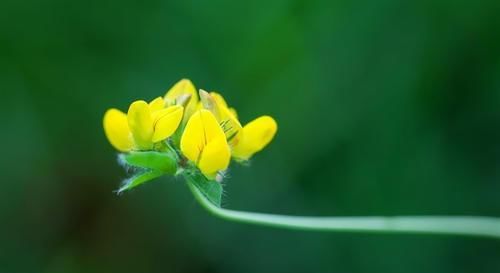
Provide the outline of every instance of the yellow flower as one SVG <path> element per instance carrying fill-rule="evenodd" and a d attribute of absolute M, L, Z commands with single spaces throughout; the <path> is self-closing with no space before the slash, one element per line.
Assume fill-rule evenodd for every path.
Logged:
<path fill-rule="evenodd" d="M 234 144 L 232 148 L 232 153 L 233 157 L 237 160 L 248 160 L 251 156 L 257 152 L 261 151 L 264 147 L 270 143 L 277 131 L 277 123 L 272 117 L 268 116 L 262 116 L 256 119 L 255 119 L 244 126 L 239 135 L 237 143 Z"/>
<path fill-rule="evenodd" d="M 188 79 L 182 79 L 167 91 L 164 97 L 167 105 L 179 104 L 179 100 L 185 98 L 187 95 L 189 100 L 185 107 L 185 111 L 183 119 L 185 123 L 198 108 L 199 101 L 197 93 L 195 87 L 192 82 Z"/>
<path fill-rule="evenodd" d="M 219 94 L 215 92 L 207 93 L 206 91 L 200 90 L 200 97 L 204 107 L 212 112 L 220 124 L 232 149 L 232 155 L 236 160 L 243 161 L 248 160 L 252 155 L 261 150 L 272 140 L 277 130 L 277 124 L 273 118 L 268 116 L 263 116 L 256 119 L 246 125 L 243 128 L 237 118 L 237 114 L 235 108 L 230 108 L 224 98 Z"/>
<path fill-rule="evenodd" d="M 225 170 L 229 165 L 231 156 L 230 149 L 226 140 L 226 136 L 213 114 L 209 111 L 204 109 L 200 109 L 193 114 L 188 121 L 181 138 L 180 147 L 182 152 L 186 158 L 195 163 L 202 173 L 209 179 L 214 179 L 219 172 Z"/>
<path fill-rule="evenodd" d="M 130 106 L 127 114 L 124 113 L 117 109 L 109 109 L 105 114 L 103 120 L 103 124 L 106 136 L 112 145 L 119 151 L 126 152 L 133 150 L 151 150 L 154 144 L 167 138 L 175 132 L 179 125 L 183 115 L 183 107 L 178 105 L 173 105 L 165 108 L 165 101 L 160 97 L 149 103 L 141 100 L 133 102 Z"/>
<path fill-rule="evenodd" d="M 240 123 L 237 118 L 236 112 L 233 108 L 229 108 L 226 102 L 223 97 L 219 94 L 215 92 L 209 93 L 201 89 L 199 92 L 202 104 L 205 109 L 209 110 L 213 113 L 223 130 L 230 145 L 233 145 L 233 143 L 238 137 L 239 133 L 242 128 Z"/>
<path fill-rule="evenodd" d="M 112 145 L 121 152 L 138 151 L 146 151 L 158 148 L 155 144 L 169 138 L 174 150 L 179 151 L 200 170 L 202 174 L 210 180 L 218 180 L 220 173 L 228 168 L 231 158 L 237 161 L 245 161 L 268 145 L 273 138 L 277 131 L 277 125 L 274 119 L 268 116 L 262 116 L 252 121 L 243 127 L 240 123 L 235 109 L 231 108 L 219 93 L 200 90 L 198 95 L 192 82 L 187 79 L 183 79 L 178 82 L 162 97 L 157 98 L 149 103 L 141 100 L 133 102 L 130 106 L 126 114 L 116 109 L 109 109 L 104 116 L 103 123 L 106 136 Z"/>

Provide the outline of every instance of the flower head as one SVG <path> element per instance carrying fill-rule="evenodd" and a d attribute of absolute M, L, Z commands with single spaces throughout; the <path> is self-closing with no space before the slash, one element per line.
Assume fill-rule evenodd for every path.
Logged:
<path fill-rule="evenodd" d="M 224 98 L 217 92 L 207 92 L 201 89 L 198 93 L 190 80 L 182 79 L 169 89 L 165 96 L 157 98 L 149 103 L 141 100 L 133 102 L 126 114 L 114 108 L 107 111 L 104 116 L 104 130 L 109 141 L 118 150 L 125 153 L 124 161 L 137 167 L 149 169 L 156 175 L 141 176 L 141 181 L 146 177 L 153 177 L 164 171 L 157 165 L 163 162 L 170 162 L 166 158 L 173 154 L 172 160 L 178 161 L 172 166 L 179 166 L 177 173 L 187 170 L 196 170 L 209 180 L 217 180 L 228 167 L 232 158 L 239 162 L 248 160 L 256 153 L 263 149 L 273 138 L 277 130 L 277 123 L 269 116 L 262 116 L 243 126 L 238 119 L 236 110 L 230 107 Z M 126 157 L 128 153 L 133 151 L 133 156 Z M 161 157 L 162 152 L 170 155 Z M 130 186 L 138 184 L 130 182 Z M 144 151 L 138 155 L 137 151 Z"/>

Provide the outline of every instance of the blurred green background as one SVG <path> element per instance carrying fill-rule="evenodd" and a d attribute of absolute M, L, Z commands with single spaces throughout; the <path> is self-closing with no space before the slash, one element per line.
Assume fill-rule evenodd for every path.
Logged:
<path fill-rule="evenodd" d="M 254 157 L 251 168 L 232 166 L 226 185 L 225 206 L 229 208 L 298 215 L 411 215 L 434 214 L 500 216 L 500 1 L 345 1 L 107 1 L 27 1 L 3 0 L 0 4 L 1 175 L 0 204 L 0 273 L 37 272 L 109 272 L 455 272 L 500 272 L 500 242 L 485 239 L 441 236 L 322 233 L 287 231 L 225 222 L 209 215 L 198 206 L 181 180 L 163 178 L 118 197 L 113 192 L 127 175 L 116 163 L 116 153 L 104 137 L 101 118 L 106 108 L 117 107 L 125 111 L 132 100 L 159 97 L 181 77 L 191 78 L 198 88 L 220 91 L 239 112 L 243 124 L 264 113 L 274 116 L 280 125 L 278 135 L 267 149 Z"/>

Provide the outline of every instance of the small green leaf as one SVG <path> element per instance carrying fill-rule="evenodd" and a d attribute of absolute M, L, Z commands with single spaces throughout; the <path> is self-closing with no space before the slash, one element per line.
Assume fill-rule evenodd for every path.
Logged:
<path fill-rule="evenodd" d="M 143 151 L 145 152 L 132 152 L 124 154 L 119 154 L 119 160 L 124 163 L 132 166 L 147 169 L 158 171 L 168 174 L 174 175 L 177 170 L 177 160 L 176 155 L 170 152 Z"/>
<path fill-rule="evenodd" d="M 187 183 L 191 183 L 212 203 L 219 208 L 221 205 L 222 194 L 223 192 L 222 185 L 218 182 L 209 180 L 204 176 L 198 173 L 188 173 L 184 175 Z"/>
<path fill-rule="evenodd" d="M 123 184 L 117 192 L 119 194 L 123 192 L 124 191 L 129 190 L 153 179 L 162 176 L 164 173 L 160 171 L 153 170 L 149 170 L 141 173 L 139 173 L 130 178 L 126 179 Z"/>

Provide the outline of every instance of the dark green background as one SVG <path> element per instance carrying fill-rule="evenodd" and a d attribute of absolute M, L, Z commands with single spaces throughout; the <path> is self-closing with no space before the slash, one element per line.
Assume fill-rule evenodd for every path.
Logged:
<path fill-rule="evenodd" d="M 243 124 L 264 113 L 276 117 L 280 129 L 271 146 L 253 158 L 251 168 L 233 166 L 226 184 L 225 207 L 237 209 L 300 215 L 385 215 L 460 214 L 500 216 L 500 1 L 346 1 L 127 1 L 34 1 L 2 0 L 0 4 L 1 176 L 0 199 L 0 272 L 77 272 L 144 272 L 500 272 L 500 241 L 462 237 L 294 232 L 230 223 L 211 217 L 197 205 L 181 180 L 163 178 L 118 197 L 113 192 L 127 173 L 116 164 L 116 154 L 103 135 L 102 115 L 109 106 L 126 110 L 131 100 L 155 98 L 182 77 L 191 78 L 198 87 L 221 92 L 238 109 Z"/>

